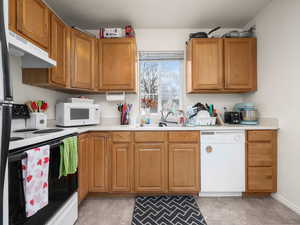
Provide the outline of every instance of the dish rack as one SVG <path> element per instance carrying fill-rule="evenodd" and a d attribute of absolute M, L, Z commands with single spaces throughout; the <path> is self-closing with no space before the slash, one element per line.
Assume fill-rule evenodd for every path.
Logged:
<path fill-rule="evenodd" d="M 194 118 L 196 117 L 190 119 L 186 122 L 186 126 L 191 126 L 189 127 L 198 126 L 215 126 L 216 124 L 216 119 L 218 118 L 214 117 L 197 118 Z"/>

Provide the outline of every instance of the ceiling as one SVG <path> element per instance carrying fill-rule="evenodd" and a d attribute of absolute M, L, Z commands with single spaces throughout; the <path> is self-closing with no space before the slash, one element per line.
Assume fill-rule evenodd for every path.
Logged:
<path fill-rule="evenodd" d="M 57 14 L 64 19 L 66 23 L 85 29 L 97 29 L 101 27 L 123 26 L 127 24 L 131 24 L 136 28 L 209 28 L 219 25 L 225 28 L 241 28 L 255 16 L 262 8 L 268 4 L 271 0 L 44 0 L 50 7 L 54 9 Z"/>

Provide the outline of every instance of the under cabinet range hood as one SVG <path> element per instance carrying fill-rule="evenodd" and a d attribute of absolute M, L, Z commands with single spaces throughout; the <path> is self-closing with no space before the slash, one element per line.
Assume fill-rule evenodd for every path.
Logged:
<path fill-rule="evenodd" d="M 48 68 L 56 66 L 56 61 L 50 58 L 47 52 L 36 46 L 27 40 L 22 37 L 11 31 L 9 31 L 8 39 L 9 45 L 9 54 L 14 56 L 18 56 L 22 58 L 22 68 Z"/>

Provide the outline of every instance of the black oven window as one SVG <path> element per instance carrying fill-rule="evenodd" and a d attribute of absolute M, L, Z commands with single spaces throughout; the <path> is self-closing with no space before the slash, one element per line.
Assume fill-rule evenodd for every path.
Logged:
<path fill-rule="evenodd" d="M 89 119 L 89 109 L 87 108 L 71 108 L 70 111 L 70 119 L 73 120 L 80 120 L 84 119 L 85 120 Z"/>

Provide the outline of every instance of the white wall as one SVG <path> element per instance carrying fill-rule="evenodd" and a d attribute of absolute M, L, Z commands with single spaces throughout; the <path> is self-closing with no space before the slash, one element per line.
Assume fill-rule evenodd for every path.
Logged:
<path fill-rule="evenodd" d="M 19 57 L 11 56 L 10 59 L 10 70 L 12 81 L 13 90 L 14 102 L 19 104 L 23 104 L 27 101 L 32 100 L 44 100 L 48 102 L 49 104 L 49 108 L 47 113 L 48 119 L 54 119 L 55 117 L 55 105 L 57 100 L 63 99 L 70 95 L 59 92 L 42 88 L 40 88 L 28 85 L 22 83 L 22 77 L 21 58 Z"/>
<path fill-rule="evenodd" d="M 137 46 L 138 51 L 168 51 L 185 50 L 185 43 L 188 39 L 190 33 L 195 32 L 203 31 L 203 29 L 139 29 L 135 29 L 136 34 Z M 243 95 L 239 94 L 207 94 L 209 95 L 202 94 L 184 94 L 183 98 L 184 105 L 186 106 L 194 104 L 197 102 L 207 102 L 215 105 L 218 109 L 223 109 L 223 106 L 232 107 L 236 103 L 243 101 Z M 116 103 L 109 103 L 105 101 L 105 95 L 92 95 L 89 97 L 96 99 L 96 102 L 100 104 L 104 107 L 103 114 L 104 117 L 119 117 L 118 113 L 116 109 Z M 133 112 L 134 116 L 137 115 L 138 111 L 139 104 L 138 95 L 129 94 L 126 99 L 128 103 L 134 103 Z M 216 33 L 217 36 L 223 34 L 229 30 L 234 30 L 232 29 L 223 29 Z M 89 31 L 94 33 L 98 33 L 98 31 Z M 184 93 L 185 93 L 185 84 L 184 87 Z"/>
<path fill-rule="evenodd" d="M 267 7 L 263 9 L 249 25 L 256 24 L 258 44 L 258 90 L 256 93 L 247 95 L 245 100 L 256 102 L 263 117 L 274 117 L 278 118 L 280 127 L 278 147 L 279 153 L 278 157 L 279 161 L 278 174 L 278 193 L 274 196 L 296 210 L 300 213 L 300 149 L 299 145 L 300 135 L 299 127 L 300 97 L 300 31 L 300 0 L 273 0 Z"/>

